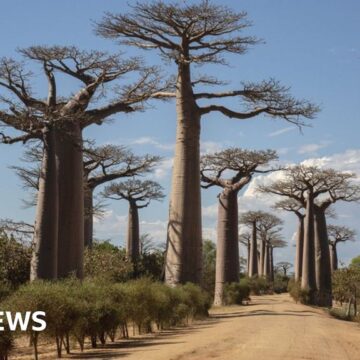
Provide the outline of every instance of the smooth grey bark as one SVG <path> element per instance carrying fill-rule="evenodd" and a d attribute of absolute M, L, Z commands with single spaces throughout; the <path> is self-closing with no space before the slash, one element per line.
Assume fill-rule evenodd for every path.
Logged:
<path fill-rule="evenodd" d="M 216 277 L 215 286 L 214 305 L 224 305 L 224 288 L 225 284 L 239 281 L 239 273 L 240 269 L 239 256 L 238 233 L 238 209 L 237 196 L 238 192 L 225 188 L 219 196 L 218 213 L 217 238 L 216 267 Z"/>
<path fill-rule="evenodd" d="M 58 206 L 58 163 L 56 129 L 50 128 L 43 131 L 43 158 L 42 160 L 37 203 L 34 236 L 34 248 L 31 261 L 31 267 L 30 280 L 44 279 L 51 280 L 57 278 L 57 257 L 58 235 L 58 221 L 59 217 Z"/>
<path fill-rule="evenodd" d="M 59 224 L 58 247 L 58 278 L 66 277 L 72 274 L 79 278 L 83 277 L 84 228 L 84 197 L 83 174 L 82 137 L 82 132 L 78 121 L 71 122 L 69 121 L 64 128 L 61 134 L 59 144 Z"/>
<path fill-rule="evenodd" d="M 258 263 L 257 244 L 257 235 L 256 222 L 254 222 L 252 226 L 252 233 L 250 249 L 250 260 L 249 273 L 249 277 L 253 277 L 258 276 Z"/>
<path fill-rule="evenodd" d="M 269 266 L 269 271 L 270 275 L 269 278 L 271 282 L 274 282 L 274 251 L 274 247 L 270 245 L 269 248 L 269 259 L 270 257 Z"/>
<path fill-rule="evenodd" d="M 265 278 L 269 279 L 270 277 L 270 246 L 264 242 L 265 246 L 264 249 L 264 253 L 263 270 L 263 274 L 262 274 Z"/>
<path fill-rule="evenodd" d="M 309 291 L 310 301 L 312 304 L 315 301 L 314 297 L 316 290 L 315 265 L 315 248 L 314 215 L 314 205 L 313 192 L 310 188 L 308 195 L 306 203 L 306 208 L 304 226 L 304 241 L 303 262 L 301 284 L 301 289 Z"/>
<path fill-rule="evenodd" d="M 172 180 L 168 229 L 167 248 L 165 274 L 165 280 L 167 284 L 172 285 L 189 282 L 200 283 L 202 276 L 202 246 L 201 213 L 200 170 L 200 113 L 195 101 L 191 83 L 190 68 L 189 64 L 179 64 L 177 81 L 176 98 L 177 123 L 175 153 Z"/>
<path fill-rule="evenodd" d="M 84 184 L 85 187 L 84 192 L 84 246 L 88 248 L 91 248 L 93 244 L 93 210 L 94 212 L 93 205 L 93 189 L 90 188 Z"/>
<path fill-rule="evenodd" d="M 304 239 L 304 216 L 300 215 L 298 215 L 298 222 L 299 220 L 298 226 L 296 242 L 296 248 L 295 269 L 295 281 L 300 281 L 302 276 L 303 257 Z"/>
<path fill-rule="evenodd" d="M 315 260 L 316 274 L 317 296 L 317 305 L 322 306 L 332 306 L 332 292 L 331 269 L 329 246 L 329 241 L 328 239 L 325 210 L 320 207 L 321 206 L 314 205 L 315 225 Z"/>
<path fill-rule="evenodd" d="M 266 248 L 266 239 L 261 239 L 260 244 L 260 252 L 259 269 L 259 276 L 265 276 L 265 268 Z"/>
<path fill-rule="evenodd" d="M 126 253 L 129 259 L 131 259 L 132 263 L 136 265 L 139 259 L 140 255 L 140 239 L 139 222 L 138 207 L 135 201 L 129 201 L 128 225 Z"/>
<path fill-rule="evenodd" d="M 337 270 L 338 268 L 338 264 L 337 247 L 337 243 L 336 243 L 328 245 L 330 246 L 329 251 L 330 249 L 331 267 L 331 271 L 333 272 Z"/>

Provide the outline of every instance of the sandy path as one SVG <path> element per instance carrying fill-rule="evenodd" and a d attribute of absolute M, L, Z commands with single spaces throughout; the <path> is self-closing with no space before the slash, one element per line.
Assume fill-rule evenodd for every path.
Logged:
<path fill-rule="evenodd" d="M 152 339 L 145 339 L 140 342 L 119 351 L 116 359 L 137 360 L 199 360 L 218 359 L 231 360 L 266 359 L 287 360 L 300 359 L 333 360 L 360 359 L 360 328 L 357 324 L 345 322 L 329 317 L 321 310 L 296 304 L 286 295 L 254 297 L 251 306 L 213 310 L 211 319 L 192 328 L 163 334 Z"/>
<path fill-rule="evenodd" d="M 226 360 L 293 360 L 297 359 L 330 360 L 360 360 L 360 328 L 358 324 L 341 321 L 328 316 L 323 310 L 317 309 L 294 303 L 287 294 L 269 296 L 253 297 L 252 302 L 249 306 L 236 306 L 212 310 L 210 319 L 200 322 L 189 327 L 171 330 L 159 334 L 134 338 L 128 341 L 121 340 L 113 344 L 107 344 L 105 348 L 89 349 L 82 354 L 76 350 L 67 358 L 76 359 L 88 359 L 101 360 L 105 359 L 142 360 L 209 360 L 213 359 Z M 54 359 L 54 349 L 45 346 L 39 359 L 46 360 Z M 26 347 L 22 356 L 13 359 L 27 360 L 34 358 L 29 355 L 30 349 Z"/>

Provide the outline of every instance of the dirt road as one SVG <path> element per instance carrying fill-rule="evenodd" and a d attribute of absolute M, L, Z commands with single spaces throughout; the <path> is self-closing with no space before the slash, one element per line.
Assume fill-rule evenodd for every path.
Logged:
<path fill-rule="evenodd" d="M 123 353 L 117 349 L 119 353 L 116 359 L 137 360 L 205 360 L 213 359 L 236 360 L 271 360 L 293 360 L 297 359 L 332 360 L 360 359 L 360 325 L 337 320 L 325 314 L 322 310 L 296 304 L 286 295 L 275 295 L 271 296 L 255 297 L 251 305 L 244 307 L 232 307 L 225 309 L 214 310 L 210 320 L 191 328 L 163 334 L 152 339 L 146 339 L 124 349 Z"/>
<path fill-rule="evenodd" d="M 254 297 L 250 305 L 246 306 L 237 306 L 212 310 L 210 319 L 185 328 L 176 329 L 159 334 L 132 339 L 127 341 L 121 340 L 94 350 L 88 349 L 82 354 L 76 349 L 68 358 L 101 360 L 105 359 L 140 360 L 209 360 L 213 359 L 224 360 L 292 360 L 304 359 L 310 360 L 360 360 L 360 326 L 355 323 L 346 322 L 335 319 L 326 314 L 323 310 L 309 307 L 294 303 L 287 294 L 281 295 Z M 50 347 L 42 347 L 40 359 L 46 360 L 55 359 L 54 346 Z M 25 360 L 32 359 L 31 350 L 28 346 L 23 349 L 22 354 L 11 358 Z"/>

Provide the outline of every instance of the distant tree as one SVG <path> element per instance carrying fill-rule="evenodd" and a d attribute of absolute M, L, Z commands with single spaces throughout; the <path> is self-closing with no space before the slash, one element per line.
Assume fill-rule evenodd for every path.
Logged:
<path fill-rule="evenodd" d="M 128 227 L 126 251 L 127 255 L 131 260 L 136 267 L 140 256 L 140 235 L 138 210 L 147 207 L 153 199 L 158 201 L 162 200 L 165 196 L 162 191 L 162 187 L 156 182 L 149 180 L 142 181 L 134 179 L 131 179 L 123 182 L 113 183 L 107 186 L 106 186 L 102 194 L 106 199 L 121 200 L 126 200 L 129 204 Z"/>
<path fill-rule="evenodd" d="M 215 290 L 215 284 L 216 262 L 216 245 L 213 241 L 209 240 L 204 240 L 203 249 L 203 261 L 202 286 L 209 294 L 213 295 Z"/>
<path fill-rule="evenodd" d="M 249 273 L 250 254 L 251 243 L 251 239 L 252 235 L 250 232 L 246 231 L 247 232 L 241 232 L 239 235 L 239 242 L 245 246 L 247 251 L 247 255 L 246 260 L 247 264 L 247 268 L 246 272 Z"/>
<path fill-rule="evenodd" d="M 250 277 L 259 276 L 258 255 L 257 229 L 258 224 L 264 212 L 259 211 L 249 211 L 242 214 L 239 219 L 240 224 L 242 224 L 251 227 L 250 255 L 248 269 L 248 276 Z"/>
<path fill-rule="evenodd" d="M 274 80 L 265 81 L 258 83 L 244 83 L 240 90 L 223 92 L 194 92 L 194 85 L 222 85 L 217 79 L 206 76 L 196 78 L 192 76 L 192 68 L 197 65 L 226 63 L 225 54 L 244 54 L 248 47 L 257 43 L 257 39 L 242 34 L 243 30 L 249 27 L 245 12 L 237 13 L 227 7 L 213 4 L 207 0 L 202 0 L 198 4 L 176 3 L 167 4 L 162 1 L 135 3 L 130 14 L 107 14 L 98 25 L 97 33 L 105 38 L 120 39 L 122 43 L 146 50 L 156 49 L 164 60 L 175 64 L 177 68 L 176 91 L 166 95 L 176 98 L 177 114 L 177 130 L 168 231 L 168 245 L 166 273 L 166 281 L 172 285 L 189 281 L 199 283 L 201 279 L 202 244 L 201 233 L 201 209 L 199 169 L 200 149 L 200 122 L 203 115 L 214 113 L 219 113 L 227 117 L 243 120 L 253 118 L 261 114 L 281 118 L 301 127 L 303 117 L 312 119 L 319 108 L 305 101 L 297 100 L 290 95 L 288 89 Z M 204 106 L 199 104 L 199 100 L 232 98 L 239 97 L 244 108 L 238 111 L 214 103 Z"/>
<path fill-rule="evenodd" d="M 270 213 L 263 212 L 260 218 L 257 223 L 257 230 L 260 236 L 260 250 L 259 265 L 260 263 L 259 272 L 259 276 L 263 276 L 269 279 L 273 277 L 273 265 L 271 256 L 270 245 L 272 244 L 269 242 L 277 236 L 281 229 L 279 227 L 283 222 L 280 218 Z"/>
<path fill-rule="evenodd" d="M 84 198 L 84 243 L 85 247 L 92 246 L 93 238 L 93 215 L 101 216 L 101 203 L 94 203 L 94 192 L 96 188 L 106 183 L 117 179 L 145 174 L 151 171 L 160 159 L 160 157 L 149 155 L 138 156 L 124 146 L 106 145 L 96 147 L 91 144 L 91 146 L 86 146 L 83 150 Z M 25 188 L 35 189 L 35 200 L 27 201 L 27 205 L 36 205 L 36 196 L 39 189 L 40 171 L 40 167 L 42 156 L 42 151 L 37 147 L 31 147 L 25 153 L 23 159 L 27 164 L 26 166 L 11 166 L 22 181 Z"/>
<path fill-rule="evenodd" d="M 275 268 L 278 270 L 282 271 L 284 276 L 287 276 L 287 273 L 289 269 L 293 267 L 293 265 L 291 263 L 287 262 L 279 262 L 277 263 Z"/>
<path fill-rule="evenodd" d="M 303 211 L 300 211 L 303 209 L 303 205 L 299 202 L 294 199 L 290 198 L 277 202 L 274 206 L 274 208 L 294 213 L 298 219 L 298 226 L 296 234 L 296 246 L 295 269 L 295 280 L 300 282 L 302 274 L 303 253 L 304 239 L 304 221 L 305 215 Z"/>
<path fill-rule="evenodd" d="M 35 226 L 35 245 L 32 262 L 31 278 L 53 279 L 57 277 L 65 277 L 72 273 L 81 278 L 83 274 L 84 220 L 83 158 L 82 150 L 83 144 L 82 133 L 85 128 L 94 124 L 100 125 L 110 116 L 120 112 L 132 112 L 142 107 L 143 103 L 157 92 L 162 83 L 154 68 L 147 68 L 136 58 L 125 60 L 119 55 L 112 55 L 98 51 L 82 51 L 75 47 L 48 46 L 34 46 L 19 51 L 25 62 L 7 58 L 0 59 L 0 87 L 3 91 L 1 97 L 0 124 L 18 131 L 21 135 L 13 137 L 5 133 L 0 134 L 2 143 L 9 144 L 37 139 L 43 141 L 43 154 L 41 168 Z M 48 94 L 46 99 L 42 96 L 36 97 L 32 89 L 34 76 L 26 65 L 30 61 L 40 65 L 42 75 L 48 82 Z M 79 83 L 80 87 L 67 95 L 59 89 L 59 77 L 65 77 Z M 119 84 L 119 80 L 132 73 L 139 75 L 134 82 Z M 109 84 L 114 85 L 112 91 L 106 93 Z M 114 99 L 109 98 L 108 93 L 114 94 Z"/>
<path fill-rule="evenodd" d="M 327 226 L 328 233 L 330 249 L 331 261 L 331 268 L 332 272 L 338 269 L 338 264 L 337 245 L 342 242 L 355 241 L 355 237 L 356 233 L 355 231 L 345 226 L 329 225 Z"/>
<path fill-rule="evenodd" d="M 258 187 L 260 191 L 282 196 L 294 199 L 299 202 L 306 208 L 304 230 L 303 266 L 301 284 L 302 289 L 310 291 L 310 303 L 316 303 L 321 306 L 331 306 L 332 301 L 331 292 L 331 274 L 330 255 L 326 222 L 326 212 L 330 205 L 338 201 L 344 201 L 349 202 L 358 200 L 360 197 L 360 186 L 354 184 L 353 180 L 357 175 L 346 172 L 340 172 L 333 169 L 320 169 L 316 167 L 300 165 L 289 168 L 285 172 L 285 178 L 267 185 Z"/>
<path fill-rule="evenodd" d="M 230 148 L 216 153 L 203 155 L 200 161 L 202 188 L 208 188 L 214 186 L 222 187 L 222 191 L 218 197 L 217 255 L 216 274 L 216 280 L 214 304 L 219 305 L 224 305 L 224 287 L 226 283 L 238 282 L 240 270 L 238 235 L 239 230 L 238 209 L 238 194 L 251 180 L 254 175 L 260 173 L 266 173 L 274 170 L 267 165 L 272 161 L 277 159 L 276 152 L 271 150 L 261 151 L 252 151 L 239 148 Z"/>

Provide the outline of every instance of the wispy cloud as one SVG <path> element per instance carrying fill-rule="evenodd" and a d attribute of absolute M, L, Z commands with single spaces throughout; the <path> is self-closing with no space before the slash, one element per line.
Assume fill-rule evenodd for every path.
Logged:
<path fill-rule="evenodd" d="M 131 142 L 132 145 L 150 145 L 162 150 L 172 150 L 174 149 L 174 145 L 172 144 L 163 144 L 151 137 L 141 137 L 132 141 Z"/>
<path fill-rule="evenodd" d="M 276 131 L 272 132 L 268 134 L 268 137 L 274 137 L 279 136 L 283 134 L 287 133 L 291 131 L 294 131 L 296 128 L 293 126 L 289 127 L 288 127 L 280 129 Z"/>
<path fill-rule="evenodd" d="M 325 148 L 329 146 L 332 143 L 329 141 L 322 141 L 322 142 L 310 144 L 306 144 L 300 147 L 298 151 L 299 154 L 311 154 L 316 155 L 316 153 L 320 150 Z"/>

